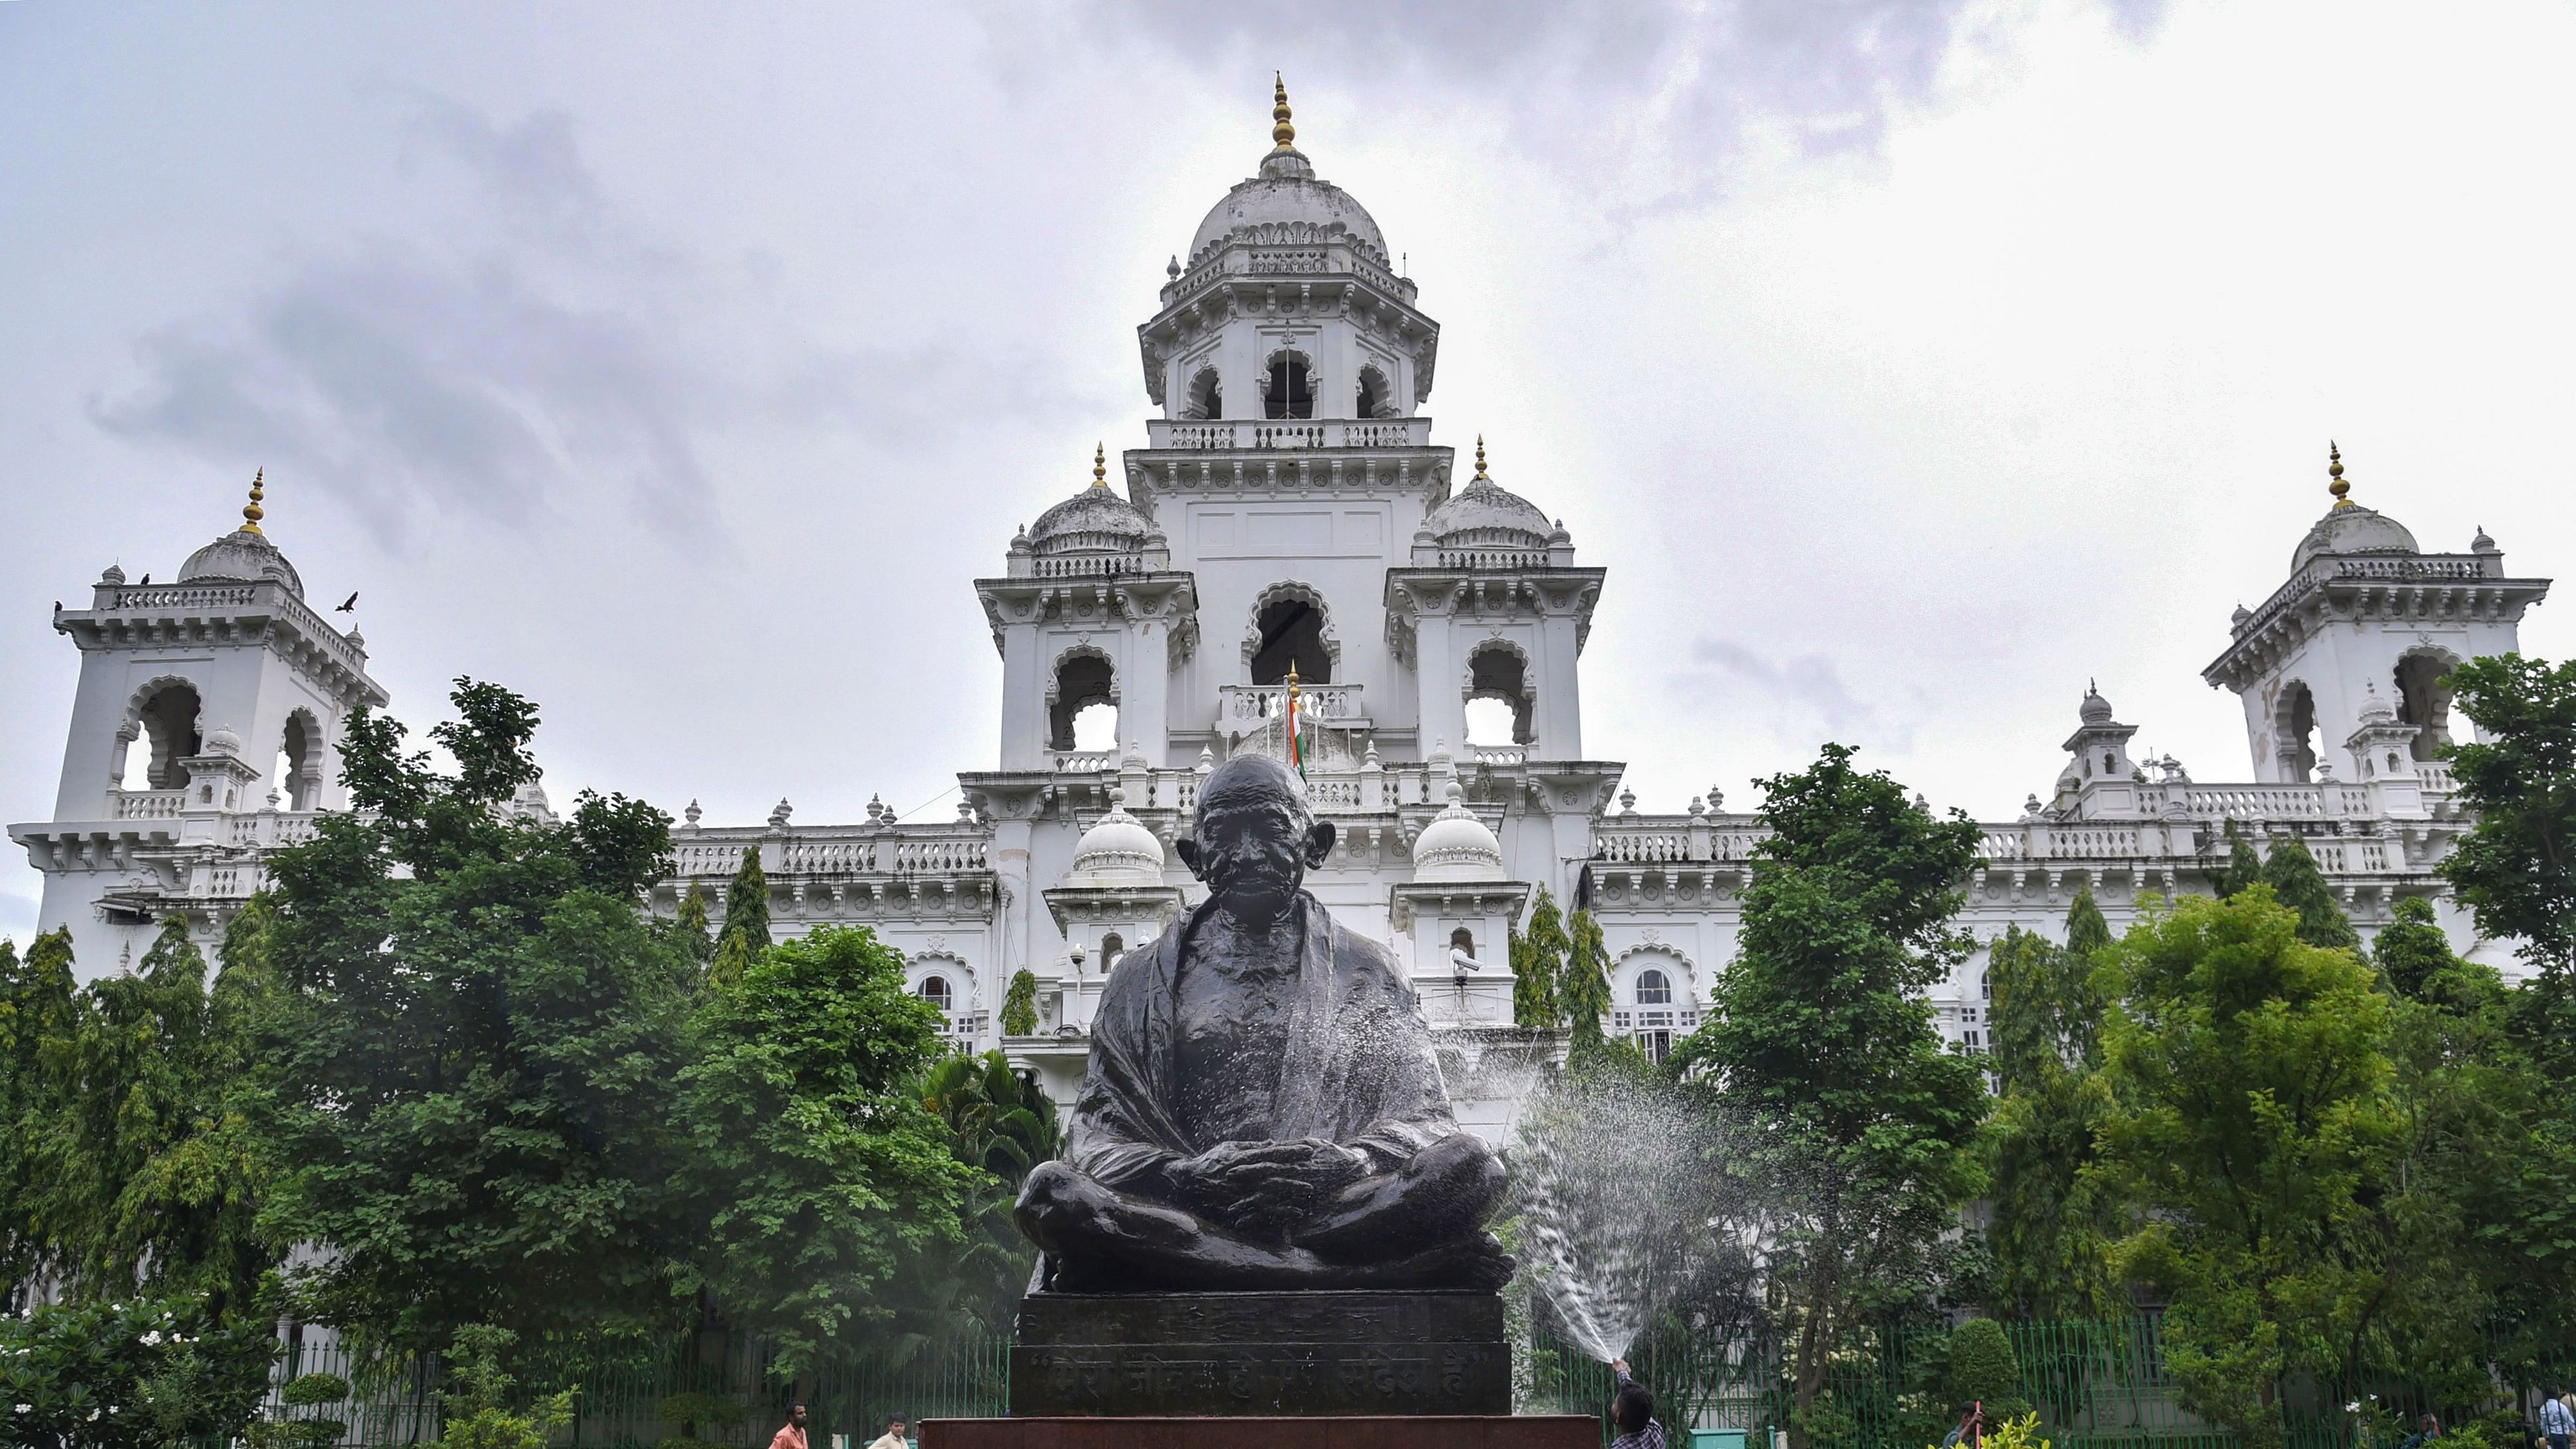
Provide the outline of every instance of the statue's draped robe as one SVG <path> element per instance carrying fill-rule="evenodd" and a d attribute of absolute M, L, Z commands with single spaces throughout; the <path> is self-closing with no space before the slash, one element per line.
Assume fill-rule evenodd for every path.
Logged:
<path fill-rule="evenodd" d="M 1295 906 L 1302 926 L 1299 971 L 1283 988 L 1292 992 L 1269 1130 L 1237 1140 L 1290 1141 L 1319 1138 L 1367 1152 L 1377 1173 L 1399 1169 L 1425 1147 L 1458 1131 L 1416 996 L 1383 946 L 1344 931 L 1312 896 L 1301 890 Z M 1088 1076 L 1069 1125 L 1067 1159 L 1072 1167 L 1112 1190 L 1168 1201 L 1167 1166 L 1217 1145 L 1189 1138 L 1174 1107 L 1179 1089 L 1177 985 L 1182 954 L 1213 906 L 1211 901 L 1178 918 L 1149 949 L 1130 953 L 1113 968 L 1093 1027 Z"/>

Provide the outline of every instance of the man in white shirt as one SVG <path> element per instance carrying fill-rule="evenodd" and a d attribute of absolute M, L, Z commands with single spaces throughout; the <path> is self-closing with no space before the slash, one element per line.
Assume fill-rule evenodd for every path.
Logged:
<path fill-rule="evenodd" d="M 868 1449 L 909 1449 L 907 1437 L 908 1423 L 903 1417 L 897 1416 L 889 1421 L 887 1432 L 877 1440 L 871 1443 Z M 2557 1448 L 2564 1449 L 2564 1445 Z"/>

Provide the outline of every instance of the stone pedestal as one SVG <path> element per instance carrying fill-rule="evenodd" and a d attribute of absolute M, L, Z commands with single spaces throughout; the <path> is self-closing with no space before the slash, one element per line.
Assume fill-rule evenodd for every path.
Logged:
<path fill-rule="evenodd" d="M 1022 1302 L 1011 1360 L 1010 1409 L 1013 1418 L 1222 1416 L 1509 1416 L 1510 1359 L 1501 1300 L 1490 1293 L 1460 1292 L 1356 1292 L 1085 1294 L 1031 1293 Z"/>
<path fill-rule="evenodd" d="M 1217 1423 L 1205 1418 L 1022 1418 L 925 1421 L 920 1427 L 922 1449 L 1237 1449 L 1509 1449 L 1600 1449 L 1601 1421 L 1589 1416 L 1529 1416 L 1289 1417 L 1229 1418 Z"/>

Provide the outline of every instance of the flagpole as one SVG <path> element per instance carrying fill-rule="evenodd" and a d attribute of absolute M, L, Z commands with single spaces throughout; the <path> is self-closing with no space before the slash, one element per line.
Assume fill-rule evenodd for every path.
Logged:
<path fill-rule="evenodd" d="M 1297 717 L 1300 688 L 1295 661 L 1291 659 L 1287 675 L 1287 705 L 1288 761 L 1302 778 L 1305 772 L 1299 735 Z"/>

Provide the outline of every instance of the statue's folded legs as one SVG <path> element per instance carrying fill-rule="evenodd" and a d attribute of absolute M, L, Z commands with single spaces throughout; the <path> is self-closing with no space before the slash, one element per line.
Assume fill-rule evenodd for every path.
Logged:
<path fill-rule="evenodd" d="M 1461 1132 L 1432 1143 L 1397 1171 L 1362 1178 L 1331 1195 L 1313 1215 L 1276 1240 L 1233 1231 L 1180 1208 L 1120 1194 L 1061 1162 L 1043 1163 L 1028 1179 L 1016 1211 L 1023 1231 L 1049 1253 L 1054 1286 L 1094 1291 L 1119 1288 L 1270 1289 L 1499 1288 L 1511 1272 L 1511 1260 L 1481 1227 L 1499 1202 L 1505 1175 L 1493 1152 L 1472 1134 Z"/>

